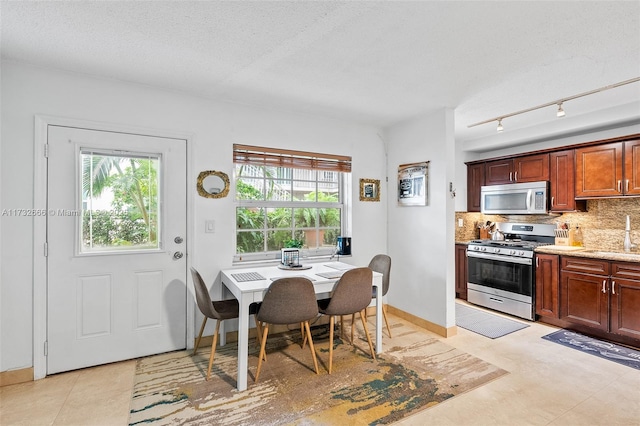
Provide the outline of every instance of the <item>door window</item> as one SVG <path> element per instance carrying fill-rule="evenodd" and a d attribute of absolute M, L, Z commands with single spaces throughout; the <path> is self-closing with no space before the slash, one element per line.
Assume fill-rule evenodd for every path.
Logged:
<path fill-rule="evenodd" d="M 79 250 L 81 254 L 146 250 L 156 250 L 160 248 L 160 187 L 159 182 L 161 166 L 161 158 L 156 155 L 129 153 L 118 153 L 81 149 L 80 156 L 80 165 L 81 217 L 79 221 L 80 233 Z"/>

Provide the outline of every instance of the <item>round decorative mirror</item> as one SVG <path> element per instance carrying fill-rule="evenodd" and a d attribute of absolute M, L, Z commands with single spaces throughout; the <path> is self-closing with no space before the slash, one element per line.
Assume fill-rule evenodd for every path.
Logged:
<path fill-rule="evenodd" d="M 200 196 L 208 198 L 222 198 L 228 196 L 230 185 L 229 177 L 226 173 L 218 171 L 204 171 L 199 174 L 197 182 L 197 189 Z"/>

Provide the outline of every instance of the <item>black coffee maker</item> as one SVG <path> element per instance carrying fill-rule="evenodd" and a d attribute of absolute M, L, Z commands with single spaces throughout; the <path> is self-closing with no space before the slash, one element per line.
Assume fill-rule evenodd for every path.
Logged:
<path fill-rule="evenodd" d="M 351 237 L 346 237 L 338 236 L 337 239 L 337 254 L 340 255 L 351 255 Z"/>

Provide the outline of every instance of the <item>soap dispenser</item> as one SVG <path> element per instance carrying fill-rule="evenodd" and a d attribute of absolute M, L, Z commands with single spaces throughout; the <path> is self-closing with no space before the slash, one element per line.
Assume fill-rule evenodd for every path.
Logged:
<path fill-rule="evenodd" d="M 583 235 L 581 228 L 577 225 L 576 227 L 573 238 L 573 242 L 572 244 L 573 246 L 582 247 L 584 246 L 584 242 Z"/>
<path fill-rule="evenodd" d="M 624 249 L 625 252 L 629 252 L 633 249 L 637 247 L 637 245 L 632 242 L 630 236 L 630 218 L 627 214 L 626 219 L 625 236 L 623 245 Z"/>

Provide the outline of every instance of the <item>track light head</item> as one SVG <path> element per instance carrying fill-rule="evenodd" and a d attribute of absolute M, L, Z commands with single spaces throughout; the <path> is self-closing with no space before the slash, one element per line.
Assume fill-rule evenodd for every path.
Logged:
<path fill-rule="evenodd" d="M 502 119 L 499 119 L 498 121 L 497 132 L 502 132 L 504 129 L 502 125 Z"/>
<path fill-rule="evenodd" d="M 565 111 L 563 109 L 562 105 L 563 103 L 561 102 L 559 103 L 558 104 L 557 117 L 564 117 L 565 115 Z"/>

